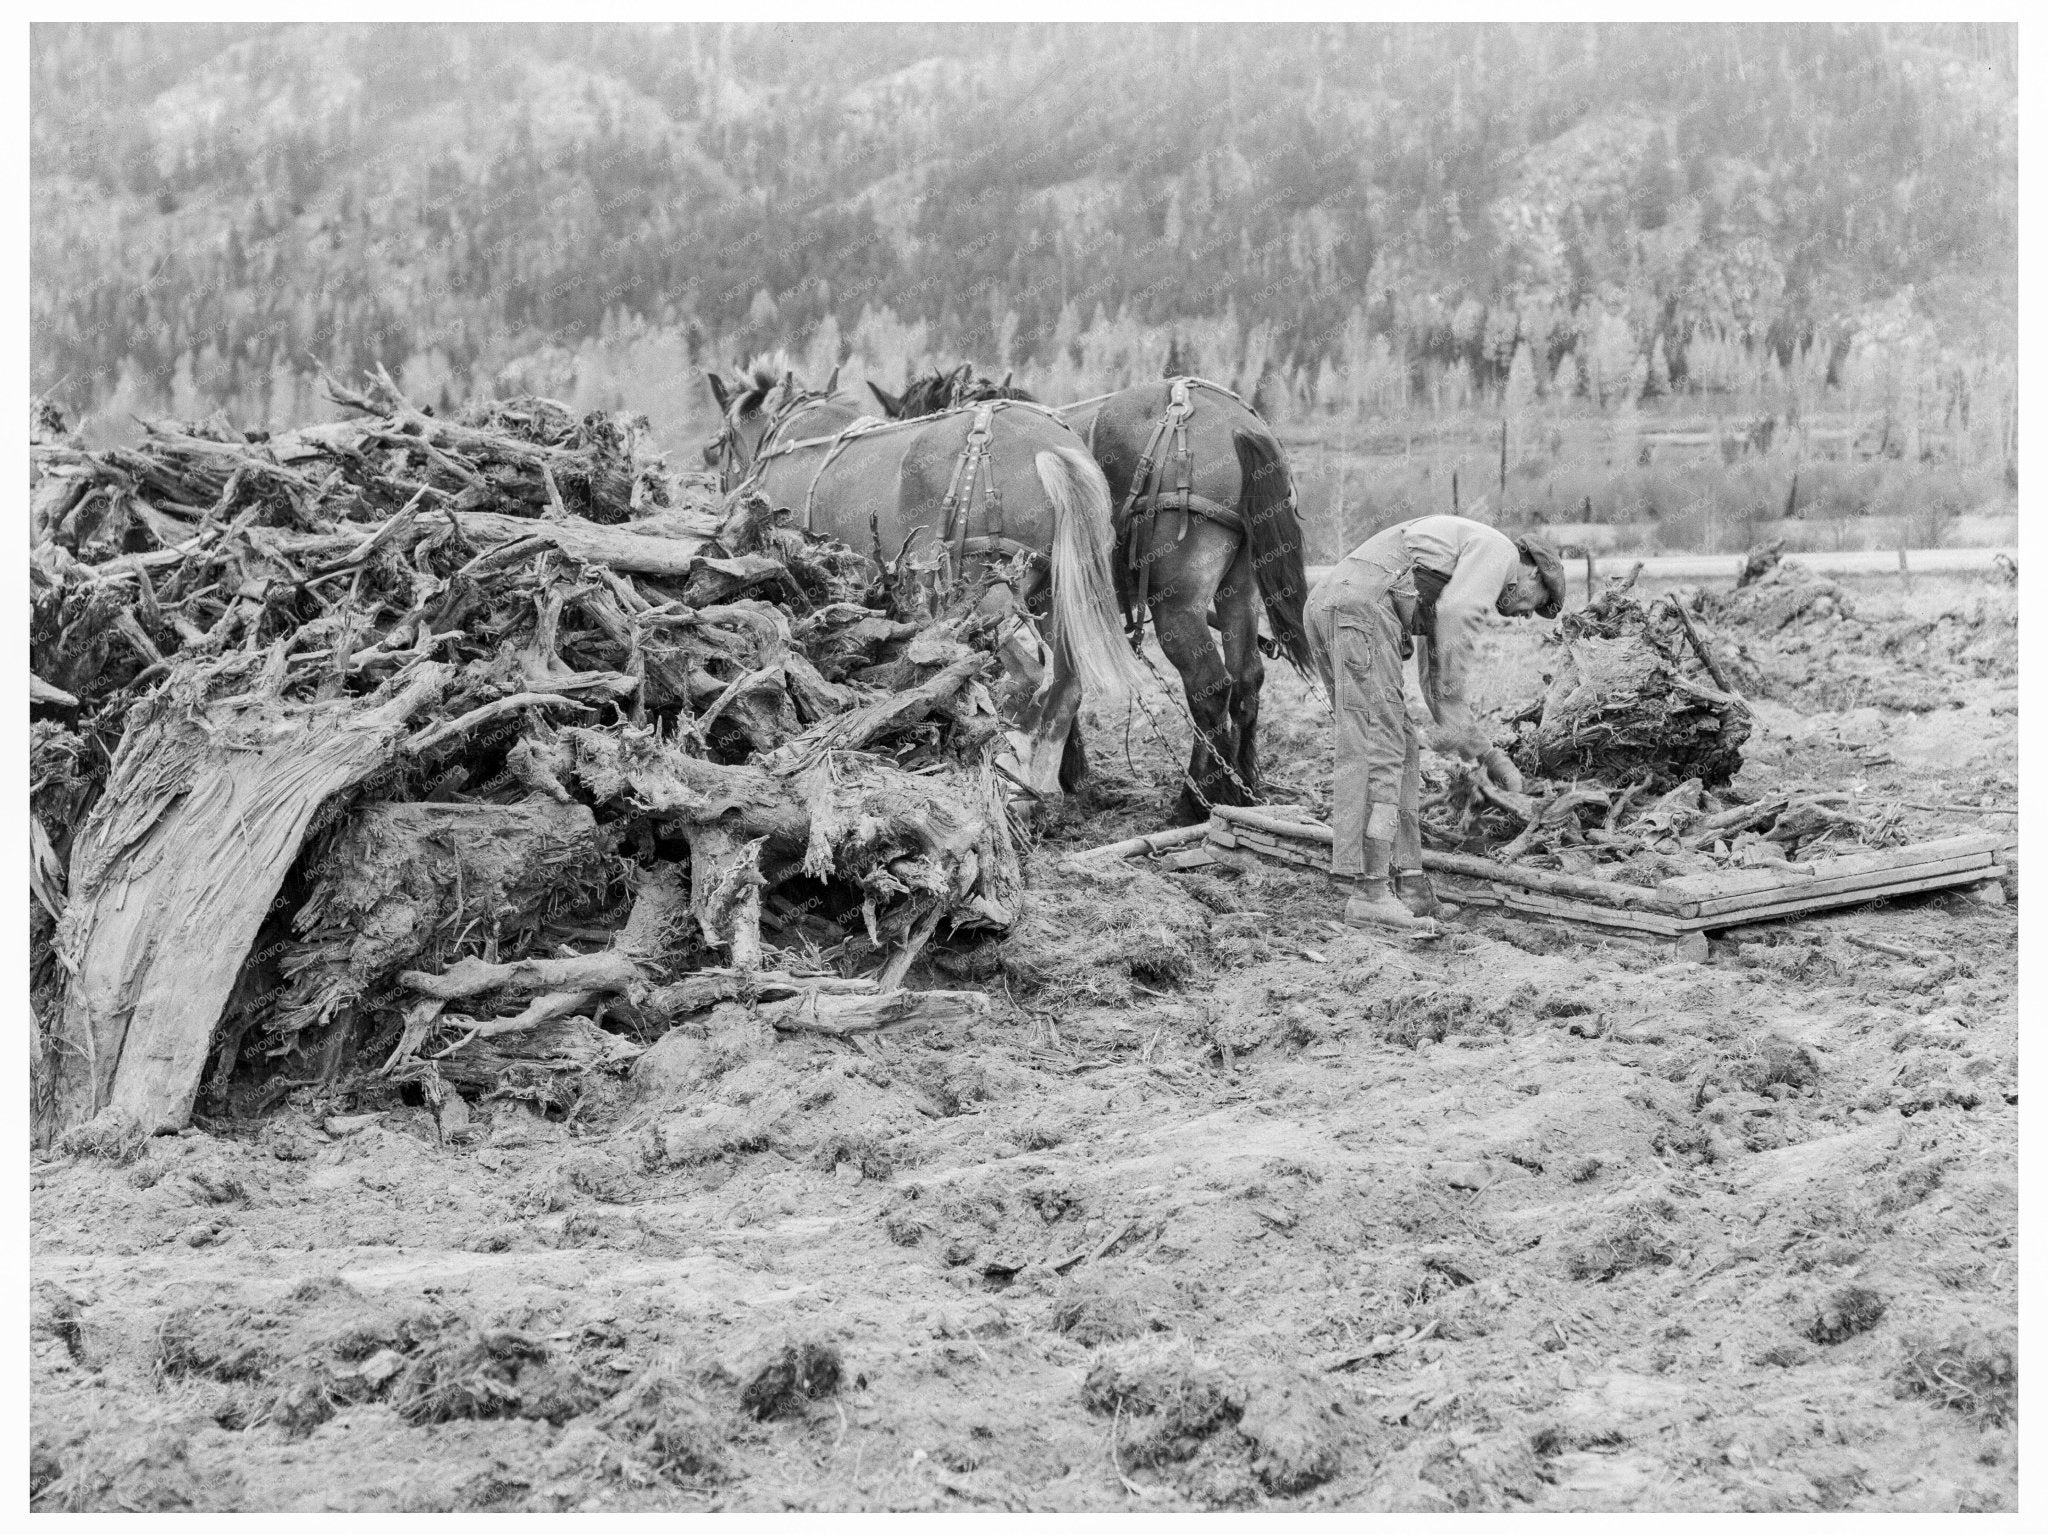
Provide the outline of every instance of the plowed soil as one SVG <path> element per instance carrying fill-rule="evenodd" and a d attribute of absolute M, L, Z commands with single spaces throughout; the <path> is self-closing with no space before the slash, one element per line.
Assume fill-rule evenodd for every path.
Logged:
<path fill-rule="evenodd" d="M 1186 876 L 1121 864 L 1091 875 L 1061 867 L 1062 854 L 1161 825 L 1185 735 L 1163 691 L 1145 721 L 1093 720 L 1094 784 L 1032 855 L 1036 915 L 1003 945 L 943 955 L 912 984 L 984 984 L 999 997 L 989 1020 L 853 1045 L 770 1034 L 735 1007 L 667 1041 L 564 1118 L 480 1102 L 465 1133 L 390 1094 L 297 1092 L 274 1116 L 158 1139 L 132 1162 L 62 1157 L 32 1165 L 32 1490 L 36 1508 L 227 1509 L 1079 1508 L 2008 1509 L 2016 1506 L 2016 873 L 1994 892 L 1936 894 L 1718 938 L 1701 964 L 1653 946 L 1479 914 L 1414 950 L 1334 926 L 1340 900 L 1323 878 L 1245 859 Z M 1850 787 L 1864 804 L 2015 802 L 2017 677 L 1901 660 L 1927 710 L 1761 700 L 1741 788 Z M 1276 666 L 1265 706 L 1276 797 L 1327 807 L 1327 714 L 1298 678 Z M 1486 704 L 1513 707 L 1533 695 L 1544 654 L 1531 627 L 1492 630 Z M 1986 585 L 1853 586 L 1863 613 L 1959 608 Z M 2011 827 L 2011 818 L 1955 808 L 1907 812 L 1915 837 Z M 1939 957 L 1899 960 L 1852 937 Z"/>

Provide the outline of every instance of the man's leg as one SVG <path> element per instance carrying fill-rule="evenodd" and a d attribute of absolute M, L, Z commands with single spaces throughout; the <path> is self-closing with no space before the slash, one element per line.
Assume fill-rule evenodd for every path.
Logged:
<path fill-rule="evenodd" d="M 1304 611 L 1304 625 L 1312 657 L 1335 716 L 1334 763 L 1332 794 L 1332 874 L 1339 879 L 1354 879 L 1364 870 L 1366 822 L 1369 809 L 1366 759 L 1367 701 L 1363 690 L 1367 679 L 1357 674 L 1339 653 L 1339 599 L 1349 593 L 1322 586 L 1312 593 Z"/>
<path fill-rule="evenodd" d="M 1394 893 L 1390 877 L 1397 849 L 1412 842 L 1419 860 L 1419 822 L 1408 810 L 1419 793 L 1419 756 L 1414 729 L 1406 714 L 1398 619 L 1385 598 L 1343 618 L 1338 635 L 1339 658 L 1350 657 L 1362 680 L 1359 690 L 1365 704 L 1366 801 L 1364 855 L 1358 894 L 1346 905 L 1345 921 L 1357 924 L 1412 929 L 1423 927 Z"/>
<path fill-rule="evenodd" d="M 1419 805 L 1420 783 L 1420 751 L 1418 735 L 1411 719 L 1402 777 L 1400 826 L 1394 850 L 1394 892 L 1410 912 L 1419 917 L 1434 917 L 1440 915 L 1440 906 L 1426 873 L 1422 868 Z"/>

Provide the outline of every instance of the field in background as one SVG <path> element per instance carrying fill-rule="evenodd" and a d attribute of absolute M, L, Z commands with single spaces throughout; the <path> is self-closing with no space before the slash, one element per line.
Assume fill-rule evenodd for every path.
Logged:
<path fill-rule="evenodd" d="M 1603 408 L 1562 390 L 1512 406 L 1513 391 L 1460 387 L 1423 393 L 1390 367 L 1285 370 L 1248 340 L 1236 347 L 1222 333 L 1196 356 L 1197 370 L 1250 398 L 1274 424 L 1294 467 L 1312 564 L 1333 561 L 1384 525 L 1453 508 L 1503 525 L 1548 524 L 1561 545 L 1603 552 L 1729 553 L 1782 536 L 1793 550 L 2012 546 L 2017 540 L 2017 391 L 2010 367 L 1994 363 L 1934 368 L 1866 351 L 1853 355 L 1838 386 L 1824 384 L 1818 359 L 1730 363 L 1718 387 Z M 713 340 L 693 348 L 674 329 L 637 327 L 528 354 L 496 371 L 486 393 L 548 395 L 579 412 L 625 410 L 643 415 L 674 465 L 692 469 L 719 425 L 703 372 L 761 364 L 816 385 L 837 365 L 843 390 L 872 405 L 868 379 L 896 391 L 910 374 L 959 360 L 933 348 L 929 326 L 869 314 L 849 335 L 825 326 L 799 345 L 751 359 Z M 1159 375 L 1175 328 L 1090 327 L 1054 365 L 1025 362 L 1014 378 L 1050 404 L 1075 400 Z M 191 388 L 162 394 L 128 385 L 78 425 L 88 443 L 133 439 L 138 416 L 204 416 L 215 403 Z M 275 429 L 340 416 L 311 377 L 287 375 L 270 395 L 231 398 L 223 414 L 242 429 Z M 394 364 L 392 374 L 415 401 L 439 403 L 459 381 L 433 353 Z"/>
<path fill-rule="evenodd" d="M 1756 417 L 1716 418 L 1645 412 L 1622 417 L 1531 418 L 1507 425 L 1505 492 L 1502 477 L 1502 420 L 1470 413 L 1444 422 L 1421 418 L 1409 429 L 1314 415 L 1284 424 L 1280 432 L 1294 468 L 1313 562 L 1334 560 L 1378 529 L 1406 518 L 1456 509 L 1502 525 L 1549 524 L 1559 543 L 1600 552 L 1730 552 L 1781 537 L 1792 550 L 1816 550 L 2007 546 L 2017 540 L 2016 489 L 2001 459 L 1971 461 L 1948 445 L 1922 447 L 1917 458 L 1883 437 L 1882 424 L 1832 416 L 1809 432 L 1775 430 L 1767 446 L 1757 440 Z"/>

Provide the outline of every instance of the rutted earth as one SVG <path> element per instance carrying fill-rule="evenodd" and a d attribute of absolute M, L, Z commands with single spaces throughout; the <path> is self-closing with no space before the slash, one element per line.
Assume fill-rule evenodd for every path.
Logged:
<path fill-rule="evenodd" d="M 298 1092 L 276 1116 L 158 1140 L 131 1163 L 64 1157 L 33 1165 L 32 1482 L 36 1508 L 1089 1508 L 1990 1509 L 2016 1506 L 2016 874 L 2001 905 L 1951 892 L 1716 939 L 1705 964 L 1674 962 L 1665 948 L 1481 915 L 1412 952 L 1338 927 L 1327 881 L 1249 860 L 1182 877 L 1121 864 L 1077 874 L 1059 854 L 1156 825 L 1183 739 L 1162 693 L 1132 728 L 1097 720 L 1095 786 L 1034 854 L 1035 916 L 1002 946 L 944 956 L 925 984 L 979 982 L 999 994 L 990 1019 L 854 1046 L 770 1033 L 736 1006 L 664 1041 L 563 1121 L 486 1103 L 446 1145 L 429 1110 L 389 1095 Z M 1872 803 L 2013 802 L 2016 689 L 1997 675 L 1942 682 L 1957 706 L 1912 713 L 1760 702 L 1743 786 L 1849 785 Z M 1266 695 L 1277 791 L 1327 804 L 1327 719 L 1297 678 L 1276 668 Z M 1529 696 L 1541 650 L 1506 625 L 1492 635 L 1494 702 Z M 1954 810 L 1906 812 L 1915 837 L 2010 823 Z M 1850 935 L 1941 957 L 1927 964 L 1853 945 Z M 1919 606 L 1982 588 L 1921 582 Z"/>

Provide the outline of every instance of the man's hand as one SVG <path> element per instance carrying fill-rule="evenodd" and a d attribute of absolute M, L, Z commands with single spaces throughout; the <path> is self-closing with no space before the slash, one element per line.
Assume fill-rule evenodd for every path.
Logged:
<path fill-rule="evenodd" d="M 1479 758 L 1479 763 L 1493 784 L 1498 788 L 1507 792 L 1518 794 L 1523 793 L 1523 780 L 1515 765 L 1502 749 L 1495 747 L 1487 749 Z"/>
<path fill-rule="evenodd" d="M 1467 761 L 1478 761 L 1488 748 L 1485 737 L 1469 719 L 1454 718 L 1448 721 L 1439 720 L 1438 726 L 1431 734 L 1430 745 L 1440 754 L 1457 756 Z"/>

